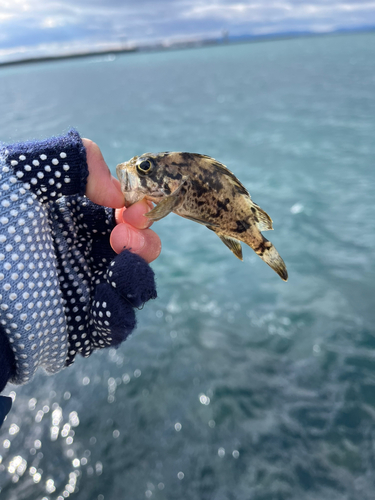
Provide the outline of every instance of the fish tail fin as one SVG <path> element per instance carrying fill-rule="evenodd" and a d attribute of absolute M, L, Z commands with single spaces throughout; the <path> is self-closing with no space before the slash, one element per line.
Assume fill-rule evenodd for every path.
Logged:
<path fill-rule="evenodd" d="M 256 248 L 254 250 L 260 258 L 276 272 L 284 281 L 288 281 L 288 274 L 285 263 L 272 243 L 263 237 L 262 243 Z"/>

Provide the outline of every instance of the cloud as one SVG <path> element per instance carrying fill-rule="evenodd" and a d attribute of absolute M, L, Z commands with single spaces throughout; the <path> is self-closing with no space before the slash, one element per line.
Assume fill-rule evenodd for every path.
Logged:
<path fill-rule="evenodd" d="M 339 2 L 331 1 L 330 3 L 319 4 L 319 2 L 302 3 L 290 2 L 275 2 L 269 1 L 260 3 L 250 2 L 240 2 L 231 4 L 224 2 L 198 2 L 189 9 L 182 13 L 184 17 L 194 19 L 210 18 L 223 19 L 231 21 L 242 21 L 246 20 L 251 21 L 258 20 L 268 21 L 277 19 L 280 20 L 293 19 L 297 18 L 302 19 L 311 20 L 315 17 L 324 17 L 328 16 L 334 18 L 340 15 L 348 13 L 359 12 L 363 13 L 368 12 L 372 13 L 374 17 L 375 9 L 375 2 Z"/>
<path fill-rule="evenodd" d="M 15 57 L 18 48 L 23 57 L 26 51 L 37 51 L 39 55 L 44 51 L 74 50 L 78 46 L 86 47 L 131 43 L 143 43 L 197 36 L 219 36 L 223 30 L 229 31 L 230 35 L 250 35 L 308 31 L 318 32 L 346 28 L 365 26 L 375 27 L 375 1 L 327 0 L 311 0 L 304 2 L 297 0 L 256 0 L 252 1 L 220 0 L 105 0 L 49 0 L 0 0 L 0 59 Z"/>

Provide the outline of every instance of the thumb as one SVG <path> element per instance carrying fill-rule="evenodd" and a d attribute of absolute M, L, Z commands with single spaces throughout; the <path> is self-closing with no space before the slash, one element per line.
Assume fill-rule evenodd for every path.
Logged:
<path fill-rule="evenodd" d="M 90 140 L 84 138 L 82 141 L 86 151 L 89 174 L 87 181 L 86 190 L 85 194 L 91 201 L 99 205 L 115 208 L 120 208 L 124 206 L 124 197 L 121 190 L 119 181 L 112 176 L 108 167 L 97 144 Z"/>

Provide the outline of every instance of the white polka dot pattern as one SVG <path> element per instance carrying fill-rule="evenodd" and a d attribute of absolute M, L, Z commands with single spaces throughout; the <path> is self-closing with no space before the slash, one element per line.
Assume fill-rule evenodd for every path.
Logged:
<path fill-rule="evenodd" d="M 64 307 L 64 299 L 59 287 L 59 278 L 54 248 L 46 207 L 39 203 L 36 194 L 30 192 L 25 185 L 19 182 L 13 182 L 14 177 L 10 175 L 3 157 L 0 163 L 0 187 L 2 211 L 0 226 L 0 324 L 7 335 L 15 356 L 17 367 L 17 375 L 13 382 L 18 383 L 27 382 L 33 375 L 38 366 L 43 366 L 49 373 L 55 373 L 64 367 L 67 355 L 68 345 Z"/>

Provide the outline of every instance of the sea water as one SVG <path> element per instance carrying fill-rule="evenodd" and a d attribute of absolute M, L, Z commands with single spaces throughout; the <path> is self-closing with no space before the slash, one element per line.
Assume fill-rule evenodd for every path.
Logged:
<path fill-rule="evenodd" d="M 70 497 L 82 500 L 136 500 L 145 498 L 173 500 L 271 500 L 374 499 L 375 483 L 375 245 L 374 170 L 375 148 L 375 34 L 320 37 L 165 52 L 126 54 L 0 68 L 0 139 L 5 142 L 47 137 L 75 127 L 82 135 L 98 143 L 112 172 L 118 163 L 148 151 L 187 151 L 207 154 L 226 164 L 249 190 L 254 200 L 273 217 L 275 231 L 267 234 L 287 263 L 290 279 L 286 284 L 246 246 L 243 262 L 238 261 L 210 230 L 173 214 L 152 226 L 162 239 L 163 251 L 154 263 L 159 297 L 138 312 L 138 330 L 118 349 L 103 350 L 50 378 L 40 372 L 29 385 L 8 387 L 15 397 L 13 408 L 0 433 L 0 498 L 7 500 L 61 500 Z"/>

